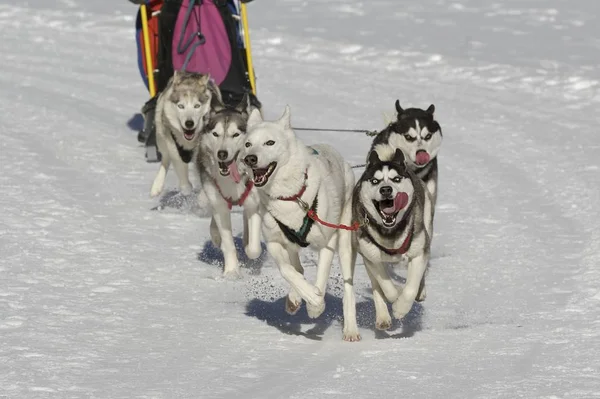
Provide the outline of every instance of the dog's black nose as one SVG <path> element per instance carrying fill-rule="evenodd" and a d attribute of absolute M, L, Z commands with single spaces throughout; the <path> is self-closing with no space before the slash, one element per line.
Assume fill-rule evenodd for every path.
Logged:
<path fill-rule="evenodd" d="M 185 127 L 188 129 L 192 129 L 194 126 L 194 122 L 191 120 L 186 120 L 185 123 Z"/>
<path fill-rule="evenodd" d="M 228 152 L 224 150 L 220 150 L 217 152 L 217 156 L 219 160 L 223 160 L 227 159 L 228 155 Z"/>
<path fill-rule="evenodd" d="M 388 186 L 384 186 L 379 189 L 380 194 L 384 197 L 391 197 L 393 191 L 392 187 Z"/>
<path fill-rule="evenodd" d="M 248 166 L 252 167 L 256 165 L 258 161 L 258 159 L 256 155 L 249 154 L 251 155 L 247 155 L 244 159 L 244 161 Z"/>

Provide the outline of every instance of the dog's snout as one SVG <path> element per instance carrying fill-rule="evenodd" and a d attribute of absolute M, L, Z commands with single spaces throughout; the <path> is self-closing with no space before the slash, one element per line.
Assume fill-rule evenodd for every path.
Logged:
<path fill-rule="evenodd" d="M 244 161 L 248 166 L 252 167 L 256 165 L 258 161 L 258 159 L 256 155 L 250 154 L 251 155 L 247 155 L 244 159 Z"/>
<path fill-rule="evenodd" d="M 192 129 L 194 126 L 194 122 L 191 120 L 186 120 L 185 123 L 185 127 L 188 129 Z"/>
<path fill-rule="evenodd" d="M 382 196 L 385 197 L 389 197 L 391 196 L 393 191 L 392 187 L 388 186 L 382 186 L 379 191 Z"/>
<path fill-rule="evenodd" d="M 224 150 L 220 150 L 217 152 L 217 156 L 219 160 L 223 160 L 227 159 L 228 155 L 228 152 Z"/>

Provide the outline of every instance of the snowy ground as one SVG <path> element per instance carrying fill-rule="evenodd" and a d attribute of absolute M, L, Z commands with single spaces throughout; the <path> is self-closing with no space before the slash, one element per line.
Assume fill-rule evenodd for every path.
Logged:
<path fill-rule="evenodd" d="M 598 134 L 600 95 L 600 10 L 596 0 L 422 0 L 418 1 L 260 0 L 248 4 L 260 97 L 268 118 L 277 117 L 289 102 L 295 127 L 381 128 L 397 97 L 406 107 L 435 104 L 445 139 L 440 156 L 440 191 L 427 300 L 389 333 L 374 332 L 374 311 L 365 271 L 357 266 L 358 304 L 363 341 L 354 344 L 341 342 L 341 287 L 337 259 L 330 282 L 326 314 L 316 321 L 309 320 L 304 309 L 294 317 L 285 314 L 281 297 L 288 290 L 268 254 L 246 265 L 242 281 L 220 280 L 221 253 L 210 244 L 205 209 L 152 211 L 157 202 L 147 196 L 158 165 L 146 163 L 130 124 L 148 95 L 137 72 L 132 26 L 136 7 L 125 1 L 34 0 L 17 2 L 4 0 L 0 6 L 2 68 L 0 74 L 0 210 L 0 398 L 386 398 L 600 398 L 600 138 Z M 359 134 L 301 132 L 306 143 L 327 142 L 336 146 L 351 163 L 362 163 L 371 139 Z M 303 255 L 309 278 L 314 275 L 314 253 Z M 176 188 L 175 175 L 169 174 L 169 188 Z M 235 228 L 241 232 L 240 214 L 235 214 Z"/>

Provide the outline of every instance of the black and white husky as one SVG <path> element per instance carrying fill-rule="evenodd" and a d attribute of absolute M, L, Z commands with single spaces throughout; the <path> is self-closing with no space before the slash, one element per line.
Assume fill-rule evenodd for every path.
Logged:
<path fill-rule="evenodd" d="M 182 194 L 189 195 L 192 191 L 192 186 L 189 180 L 188 164 L 192 161 L 193 153 L 206 122 L 213 98 L 221 98 L 220 92 L 215 83 L 211 81 L 209 75 L 195 73 L 183 71 L 175 71 L 158 98 L 155 119 L 157 146 L 161 154 L 161 163 L 151 189 L 151 196 L 155 197 L 163 191 L 167 171 L 172 163 L 178 178 Z"/>
<path fill-rule="evenodd" d="M 219 100 L 213 101 L 208 122 L 202 133 L 196 153 L 195 161 L 203 189 L 212 211 L 211 236 L 214 245 L 220 247 L 224 256 L 224 277 L 235 278 L 240 276 L 239 263 L 232 233 L 231 210 L 234 205 L 243 207 L 243 241 L 246 254 L 251 260 L 261 255 L 260 234 L 261 217 L 258 211 L 259 203 L 252 178 L 248 176 L 248 170 L 239 154 L 246 139 L 246 131 L 250 105 L 246 94 L 242 101 L 235 108 L 227 107 Z"/>
<path fill-rule="evenodd" d="M 392 303 L 393 315 L 400 320 L 409 312 L 415 300 L 420 301 L 425 300 L 425 273 L 428 266 L 432 229 L 433 207 L 431 196 L 424 183 L 405 163 L 405 158 L 401 150 L 397 148 L 390 160 L 381 160 L 376 151 L 371 151 L 365 171 L 354 188 L 352 200 L 352 218 L 359 222 L 361 227 L 353 232 L 344 230 L 340 232 L 340 262 L 345 283 L 343 304 L 344 312 L 344 339 L 350 341 L 360 340 L 356 320 L 355 297 L 353 286 L 354 265 L 357 253 L 361 254 L 369 277 L 371 281 L 376 312 L 376 329 L 387 329 L 391 327 L 391 318 L 385 301 Z M 409 259 L 406 283 L 403 289 L 398 288 L 388 273 L 386 265 L 390 263 L 399 264 L 405 255 Z"/>
<path fill-rule="evenodd" d="M 393 157 L 396 149 L 400 148 L 404 153 L 408 167 L 414 172 L 425 182 L 432 197 L 434 208 L 437 200 L 437 193 L 438 171 L 437 156 L 442 143 L 442 129 L 434 117 L 435 107 L 432 103 L 426 110 L 415 108 L 402 109 L 398 99 L 395 104 L 397 115 L 397 119 L 389 125 L 374 138 L 371 149 L 377 151 L 381 159 L 388 160 Z"/>

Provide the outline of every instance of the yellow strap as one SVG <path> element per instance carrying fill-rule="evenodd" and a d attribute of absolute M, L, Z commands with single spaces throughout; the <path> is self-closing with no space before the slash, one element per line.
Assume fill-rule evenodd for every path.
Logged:
<path fill-rule="evenodd" d="M 252 55 L 248 23 L 246 5 L 245 3 L 241 3 L 240 6 L 241 11 L 242 23 L 244 34 L 245 49 L 247 60 L 248 70 L 252 92 L 256 96 L 256 89 L 254 71 L 252 59 Z"/>
<path fill-rule="evenodd" d="M 141 12 L 142 28 L 144 47 L 145 52 L 146 66 L 149 89 L 150 96 L 154 97 L 156 93 L 156 90 L 154 78 L 154 69 L 152 61 L 152 56 L 150 48 L 150 42 L 148 24 L 147 6 L 143 3 L 140 7 Z"/>

